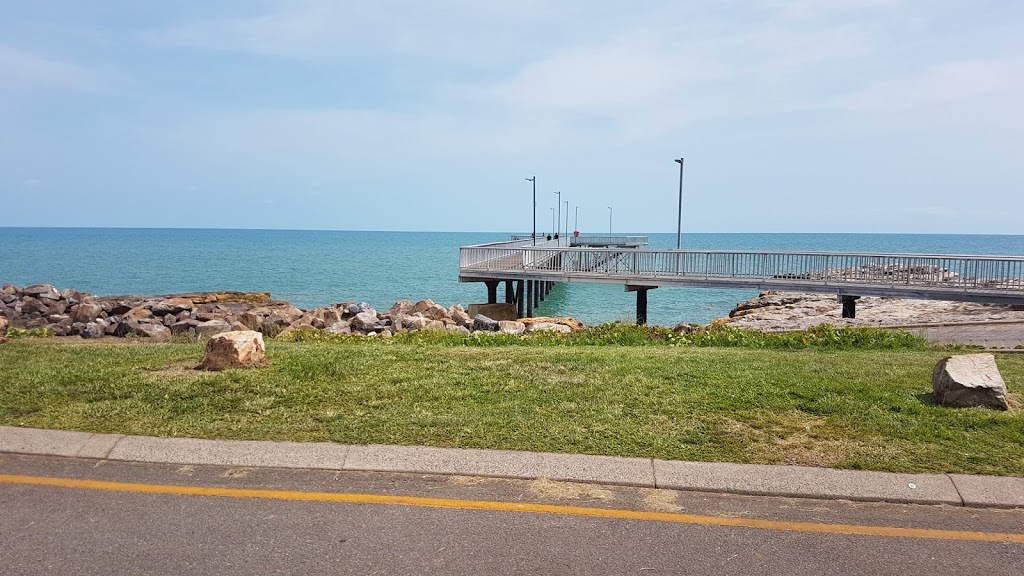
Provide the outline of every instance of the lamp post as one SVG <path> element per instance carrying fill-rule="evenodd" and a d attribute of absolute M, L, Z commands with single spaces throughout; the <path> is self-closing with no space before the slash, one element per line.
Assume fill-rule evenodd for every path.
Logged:
<path fill-rule="evenodd" d="M 579 205 L 575 206 L 575 214 L 574 227 L 574 231 L 578 231 L 579 230 L 578 223 L 578 213 Z"/>
<path fill-rule="evenodd" d="M 566 206 L 565 228 L 564 233 L 564 237 L 568 237 L 568 230 L 569 208 L 569 202 L 567 201 L 563 201 Z"/>
<path fill-rule="evenodd" d="M 613 210 L 611 206 L 608 206 L 609 212 L 609 236 L 613 235 L 612 234 L 612 220 Z"/>
<path fill-rule="evenodd" d="M 536 245 L 536 176 L 532 176 L 534 177 L 524 179 L 533 183 L 533 207 L 532 211 L 533 219 L 533 231 L 532 233 L 533 245 Z"/>
<path fill-rule="evenodd" d="M 679 184 L 678 217 L 677 232 L 677 250 L 681 250 L 681 227 L 682 205 L 683 176 L 684 166 L 684 158 L 681 157 L 674 160 L 680 165 Z"/>
<path fill-rule="evenodd" d="M 562 192 L 558 191 L 553 192 L 558 195 L 558 201 L 556 205 L 558 209 L 558 213 L 556 222 L 560 223 L 561 219 L 560 211 L 561 205 L 561 193 Z M 558 234 L 557 227 L 555 231 L 556 236 Z"/>
<path fill-rule="evenodd" d="M 552 213 L 552 233 L 551 231 L 552 236 L 556 233 L 554 232 L 555 226 L 555 208 L 550 208 L 550 209 Z"/>

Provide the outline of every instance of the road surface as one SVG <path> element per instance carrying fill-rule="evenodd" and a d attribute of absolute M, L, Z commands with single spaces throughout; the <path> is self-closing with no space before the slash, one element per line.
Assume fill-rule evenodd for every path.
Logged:
<path fill-rule="evenodd" d="M 0 573 L 12 576 L 46 575 L 397 574 L 873 574 L 1024 574 L 1024 511 L 757 497 L 564 483 L 400 474 L 166 465 L 0 454 Z"/>

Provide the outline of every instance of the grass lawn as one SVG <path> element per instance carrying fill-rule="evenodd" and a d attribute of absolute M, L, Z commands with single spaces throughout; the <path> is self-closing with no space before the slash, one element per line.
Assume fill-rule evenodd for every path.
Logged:
<path fill-rule="evenodd" d="M 905 472 L 953 472 L 1024 476 L 1024 354 L 996 357 L 1016 409 L 1009 412 L 937 407 L 930 400 L 932 367 L 945 353 L 932 350 L 876 351 L 775 350 L 649 346 L 458 346 L 365 339 L 358 342 L 268 342 L 269 367 L 209 373 L 192 370 L 202 357 L 201 344 L 94 343 L 69 339 L 22 339 L 0 346 L 0 425 L 162 436 L 374 443 L 508 449 L 754 463 L 784 463 Z"/>

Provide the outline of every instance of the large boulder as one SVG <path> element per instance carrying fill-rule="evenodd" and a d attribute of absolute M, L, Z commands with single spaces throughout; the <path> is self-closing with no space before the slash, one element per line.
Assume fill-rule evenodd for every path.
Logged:
<path fill-rule="evenodd" d="M 12 296 L 16 295 L 19 291 L 17 287 L 9 283 L 4 283 L 0 289 L 0 296 Z"/>
<path fill-rule="evenodd" d="M 1007 388 L 999 372 L 993 354 L 972 354 L 946 357 L 939 361 L 933 372 L 933 396 L 936 402 L 944 406 L 961 407 L 972 407 L 979 406 L 1003 410 L 1008 410 Z"/>
<path fill-rule="evenodd" d="M 266 359 L 265 353 L 266 349 L 261 332 L 247 330 L 221 333 L 211 337 L 207 343 L 204 358 L 198 368 L 204 370 L 218 371 L 228 368 L 236 368 L 258 366 L 264 364 Z"/>
<path fill-rule="evenodd" d="M 494 304 L 470 304 L 468 314 L 470 317 L 475 318 L 479 315 L 483 315 L 494 320 L 503 320 L 514 321 L 518 319 L 517 309 L 516 304 L 500 303 Z"/>

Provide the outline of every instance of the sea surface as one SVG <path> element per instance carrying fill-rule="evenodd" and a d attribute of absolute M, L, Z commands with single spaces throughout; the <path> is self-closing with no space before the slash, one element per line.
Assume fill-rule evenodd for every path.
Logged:
<path fill-rule="evenodd" d="M 458 282 L 459 246 L 507 240 L 509 233 L 393 232 L 95 228 L 0 228 L 0 283 L 9 282 L 21 287 L 36 283 L 50 283 L 61 289 L 73 288 L 98 295 L 159 294 L 220 290 L 261 291 L 305 309 L 346 301 L 362 301 L 386 311 L 395 301 L 429 298 L 444 305 L 486 302 L 486 289 L 482 284 Z M 890 253 L 1024 255 L 1024 235 L 763 234 L 683 234 L 683 249 L 839 251 Z M 538 315 L 571 316 L 589 324 L 635 320 L 635 294 L 625 293 L 621 285 L 559 284 L 538 309 Z M 757 291 L 683 288 L 660 288 L 649 293 L 649 322 L 669 326 L 681 321 L 705 323 L 728 314 L 732 307 L 757 295 Z M 651 248 L 675 248 L 676 234 L 648 234 Z"/>

